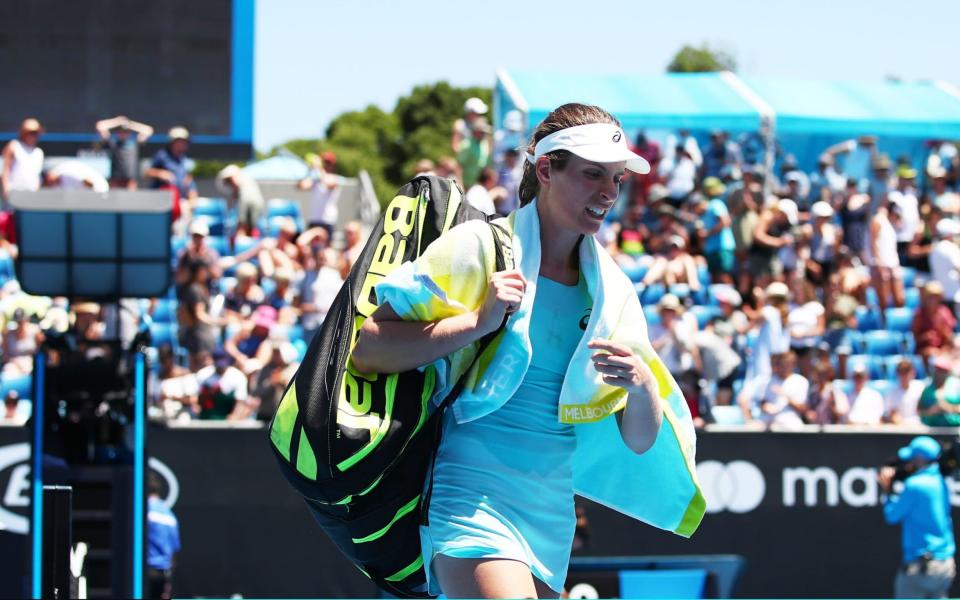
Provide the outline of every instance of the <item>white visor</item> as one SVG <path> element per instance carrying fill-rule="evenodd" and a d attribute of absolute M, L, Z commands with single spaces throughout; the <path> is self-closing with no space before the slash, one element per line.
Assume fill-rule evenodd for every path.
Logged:
<path fill-rule="evenodd" d="M 624 161 L 628 170 L 642 174 L 650 173 L 650 165 L 645 159 L 631 151 L 627 145 L 624 133 L 618 126 L 608 123 L 596 123 L 566 128 L 548 135 L 536 143 L 534 155 L 527 154 L 527 160 L 535 164 L 541 156 L 557 150 L 566 150 L 586 160 L 599 163 L 612 163 Z"/>

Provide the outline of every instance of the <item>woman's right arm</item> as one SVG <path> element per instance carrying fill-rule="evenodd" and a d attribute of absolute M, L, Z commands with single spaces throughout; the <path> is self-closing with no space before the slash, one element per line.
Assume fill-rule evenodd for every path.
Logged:
<path fill-rule="evenodd" d="M 484 336 L 498 329 L 508 311 L 513 311 L 518 307 L 524 293 L 525 283 L 518 270 L 494 273 L 490 280 L 484 302 L 478 309 L 431 322 L 402 320 L 389 304 L 380 305 L 364 323 L 351 356 L 354 368 L 362 373 L 390 373 L 406 371 L 429 364 L 442 357 L 447 356 Z"/>

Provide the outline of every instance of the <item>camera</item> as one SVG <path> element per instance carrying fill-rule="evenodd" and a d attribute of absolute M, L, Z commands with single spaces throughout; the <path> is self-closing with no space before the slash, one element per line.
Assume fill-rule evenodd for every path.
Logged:
<path fill-rule="evenodd" d="M 945 477 L 951 477 L 956 478 L 960 469 L 960 444 L 955 441 L 941 443 L 942 450 L 937 461 L 941 474 Z M 886 462 L 882 466 L 887 467 L 891 467 L 895 470 L 893 481 L 903 481 L 908 477 L 913 474 L 915 470 L 910 464 L 896 457 Z"/>

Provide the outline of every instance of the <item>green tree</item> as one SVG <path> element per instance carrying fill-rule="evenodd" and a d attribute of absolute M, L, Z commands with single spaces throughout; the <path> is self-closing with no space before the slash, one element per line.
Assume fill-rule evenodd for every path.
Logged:
<path fill-rule="evenodd" d="M 416 86 L 410 94 L 399 99 L 394 112 L 398 118 L 402 133 L 401 154 L 393 165 L 391 175 L 399 181 L 408 178 L 416 161 L 425 158 L 435 161 L 443 157 L 454 155 L 450 143 L 453 122 L 463 114 L 463 105 L 469 97 L 479 97 L 490 106 L 492 97 L 492 89 L 480 87 L 456 88 L 445 82 L 439 82 L 434 84 Z"/>
<path fill-rule="evenodd" d="M 698 48 L 685 44 L 677 53 L 667 67 L 668 72 L 677 73 L 726 71 L 736 71 L 736 60 L 731 54 L 722 50 L 710 48 L 708 44 L 703 44 Z"/>
<path fill-rule="evenodd" d="M 463 105 L 469 97 L 476 96 L 490 104 L 492 93 L 490 89 L 481 87 L 457 88 L 444 82 L 414 87 L 410 94 L 399 99 L 394 110 L 388 113 L 372 105 L 361 111 L 352 111 L 340 114 L 328 126 L 325 137 L 320 139 L 294 139 L 281 144 L 284 148 L 302 157 L 309 153 L 319 153 L 329 150 L 337 154 L 339 172 L 346 176 L 355 176 L 362 168 L 369 173 L 381 204 L 389 202 L 398 188 L 412 176 L 414 163 L 424 157 L 434 161 L 454 154 L 450 144 L 453 121 L 462 115 Z"/>

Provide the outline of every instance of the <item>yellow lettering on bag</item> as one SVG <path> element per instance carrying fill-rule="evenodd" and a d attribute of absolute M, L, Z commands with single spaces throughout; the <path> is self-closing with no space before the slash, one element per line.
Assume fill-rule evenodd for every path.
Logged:
<path fill-rule="evenodd" d="M 352 429 L 367 430 L 371 436 L 378 430 L 381 420 L 379 413 L 371 413 L 372 401 L 372 388 L 371 383 L 377 379 L 377 374 L 370 374 L 368 378 L 360 377 L 349 369 L 345 372 L 343 382 L 340 389 L 340 401 L 338 405 L 337 424 Z"/>
<path fill-rule="evenodd" d="M 370 316 L 377 307 L 373 290 L 374 286 L 403 262 L 403 258 L 407 248 L 408 239 L 414 228 L 419 199 L 403 196 L 396 196 L 385 211 L 383 233 L 379 239 L 365 278 L 361 286 L 357 301 L 357 312 L 365 318 Z M 357 331 L 362 323 L 362 319 L 357 325 Z"/>
<path fill-rule="evenodd" d="M 401 264 L 406 252 L 409 238 L 415 227 L 417 210 L 421 199 L 397 195 L 391 202 L 384 213 L 383 233 L 378 241 L 357 298 L 353 333 L 359 332 L 365 319 L 371 315 L 377 307 L 375 295 L 373 291 L 374 286 Z M 382 419 L 380 414 L 370 412 L 372 405 L 372 384 L 377 378 L 377 374 L 364 374 L 362 378 L 348 366 L 340 390 L 341 397 L 338 405 L 337 422 L 341 426 L 369 431 L 371 436 L 379 429 Z"/>

